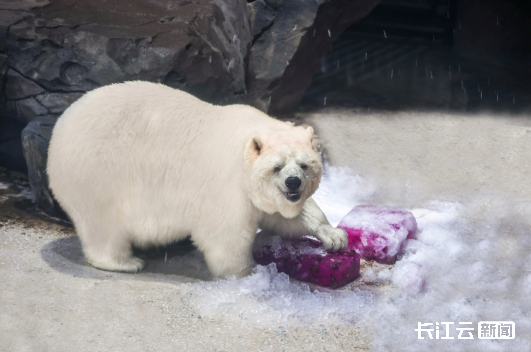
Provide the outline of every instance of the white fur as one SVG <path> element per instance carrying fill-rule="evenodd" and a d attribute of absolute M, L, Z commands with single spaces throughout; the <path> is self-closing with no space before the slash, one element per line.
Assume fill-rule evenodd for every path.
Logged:
<path fill-rule="evenodd" d="M 254 264 L 251 252 L 252 243 L 259 227 L 290 236 L 310 233 L 323 241 L 326 248 L 336 250 L 346 246 L 346 232 L 331 227 L 322 212 L 310 197 L 316 190 L 322 174 L 322 163 L 312 144 L 313 132 L 311 128 L 294 127 L 276 120 L 253 108 L 241 105 L 222 107 L 205 103 L 186 93 L 162 85 L 144 82 L 129 82 L 105 87 L 89 92 L 65 111 L 55 126 L 50 143 L 47 168 L 52 192 L 73 221 L 82 243 L 87 262 L 101 269 L 114 271 L 135 272 L 142 270 L 146 263 L 132 255 L 132 245 L 142 248 L 174 242 L 189 235 L 204 255 L 211 272 L 216 276 L 246 275 Z M 294 203 L 286 199 L 285 177 L 296 176 L 301 177 L 301 200 Z M 274 172 L 275 165 L 282 166 L 282 171 Z M 309 167 L 302 171 L 301 163 Z"/>

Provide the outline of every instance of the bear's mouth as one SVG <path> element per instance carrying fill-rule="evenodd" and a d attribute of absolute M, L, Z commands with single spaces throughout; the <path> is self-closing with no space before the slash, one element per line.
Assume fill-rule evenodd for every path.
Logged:
<path fill-rule="evenodd" d="M 301 197 L 299 192 L 295 192 L 291 193 L 292 192 L 286 192 L 285 194 L 287 199 L 290 201 L 295 202 L 299 200 L 300 200 Z"/>

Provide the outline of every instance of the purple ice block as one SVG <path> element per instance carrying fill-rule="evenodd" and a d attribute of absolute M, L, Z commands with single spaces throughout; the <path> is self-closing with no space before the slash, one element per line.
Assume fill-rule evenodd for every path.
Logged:
<path fill-rule="evenodd" d="M 371 206 L 357 206 L 350 211 L 341 221 L 337 227 L 345 230 L 348 235 L 348 248 L 356 251 L 361 254 L 361 258 L 387 264 L 394 262 L 406 239 L 411 239 L 415 237 L 417 226 L 416 220 L 411 213 L 390 208 L 386 208 Z"/>
<path fill-rule="evenodd" d="M 322 286 L 335 288 L 340 287 L 354 280 L 359 276 L 360 268 L 360 255 L 353 251 L 346 251 L 329 253 L 324 250 L 320 241 L 311 238 L 305 237 L 298 239 L 284 240 L 278 236 L 262 236 L 258 235 L 253 252 L 254 259 L 258 264 L 267 265 L 274 262 L 279 272 L 283 272 L 300 281 L 309 282 Z"/>

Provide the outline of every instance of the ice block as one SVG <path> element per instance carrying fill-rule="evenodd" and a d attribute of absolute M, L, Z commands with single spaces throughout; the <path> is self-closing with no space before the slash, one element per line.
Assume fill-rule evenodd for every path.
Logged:
<path fill-rule="evenodd" d="M 345 230 L 348 235 L 348 248 L 359 252 L 362 259 L 370 260 L 374 260 L 380 263 L 388 264 L 394 262 L 399 252 L 407 239 L 411 239 L 415 238 L 417 228 L 417 224 L 413 215 L 409 212 L 389 208 L 363 205 L 353 208 L 341 221 L 337 227 Z"/>
<path fill-rule="evenodd" d="M 258 264 L 267 265 L 274 262 L 279 272 L 283 272 L 295 279 L 306 282 L 310 282 L 325 287 L 338 288 L 354 280 L 359 276 L 360 268 L 360 255 L 352 250 L 343 251 L 341 252 L 329 253 L 324 250 L 320 241 L 307 237 L 303 237 L 298 239 L 284 240 L 278 236 L 262 236 L 258 235 L 253 252 L 254 259 Z"/>

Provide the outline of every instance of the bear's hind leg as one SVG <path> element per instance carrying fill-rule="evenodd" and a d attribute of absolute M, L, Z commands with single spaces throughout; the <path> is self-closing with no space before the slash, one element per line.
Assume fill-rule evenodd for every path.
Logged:
<path fill-rule="evenodd" d="M 130 240 L 121 231 L 109 228 L 104 229 L 103 226 L 98 226 L 94 224 L 84 224 L 84 226 L 76 226 L 78 234 L 83 245 L 86 262 L 92 266 L 102 270 L 129 273 L 137 273 L 144 269 L 146 265 L 145 261 L 132 255 L 133 254 Z"/>

